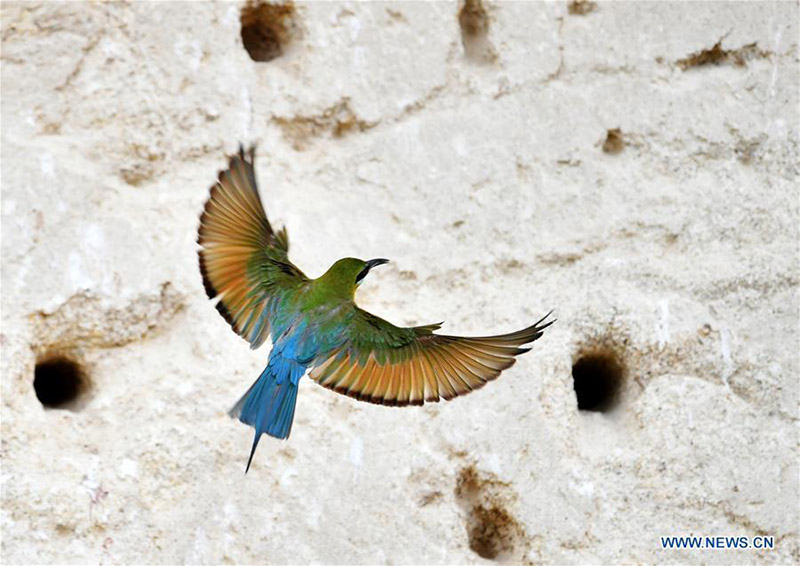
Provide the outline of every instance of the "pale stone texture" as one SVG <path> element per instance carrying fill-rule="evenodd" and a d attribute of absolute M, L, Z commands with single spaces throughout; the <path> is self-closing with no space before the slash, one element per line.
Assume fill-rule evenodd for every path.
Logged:
<path fill-rule="evenodd" d="M 798 563 L 798 3 L 601 3 L 584 15 L 569 15 L 566 3 L 486 3 L 488 30 L 477 56 L 465 54 L 456 3 L 301 3 L 296 7 L 294 36 L 279 58 L 263 63 L 251 61 L 240 40 L 240 5 L 232 3 L 2 3 L 2 563 L 492 563 L 476 553 L 474 524 L 493 520 L 503 540 L 495 561 L 546 563 Z M 447 333 L 485 333 L 515 330 L 555 307 L 558 321 L 513 368 L 483 390 L 452 402 L 402 410 L 357 403 L 303 379 L 292 436 L 286 443 L 263 438 L 249 475 L 242 475 L 253 432 L 225 414 L 258 374 L 268 349 L 253 352 L 228 327 L 205 296 L 197 267 L 195 236 L 199 213 L 218 169 L 239 142 L 258 143 L 257 175 L 272 222 L 289 226 L 293 261 L 314 277 L 340 256 L 391 257 L 393 263 L 374 272 L 358 294 L 361 305 L 401 325 L 445 320 Z M 604 413 L 578 411 L 570 369 L 581 349 L 595 345 L 615 350 L 629 370 L 616 408 Z M 92 382 L 79 410 L 43 409 L 32 388 L 35 359 L 57 349 L 80 361 Z M 773 551 L 660 550 L 659 535 L 774 535 Z M 620 128 L 624 146 L 615 154 L 602 151 L 608 129 Z M 680 64 L 719 42 L 716 64 Z"/>

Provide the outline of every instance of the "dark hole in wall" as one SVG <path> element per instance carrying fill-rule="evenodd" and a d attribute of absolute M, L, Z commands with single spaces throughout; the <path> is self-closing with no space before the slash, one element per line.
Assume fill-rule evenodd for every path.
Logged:
<path fill-rule="evenodd" d="M 520 559 L 528 554 L 529 544 L 523 525 L 507 510 L 508 497 L 513 497 L 510 485 L 490 477 L 481 476 L 476 468 L 469 466 L 461 469 L 457 479 L 455 493 L 458 503 L 467 510 L 466 525 L 470 549 L 482 558 L 510 564 L 525 563 Z"/>
<path fill-rule="evenodd" d="M 573 0 L 568 3 L 568 13 L 571 15 L 585 15 L 590 13 L 596 9 L 597 5 L 595 2 L 587 0 Z"/>
<path fill-rule="evenodd" d="M 244 47 L 253 60 L 259 62 L 267 62 L 275 59 L 283 54 L 291 39 L 292 33 L 295 28 L 295 10 L 293 2 L 277 3 L 266 3 L 248 2 L 242 10 L 240 18 L 241 26 L 241 36 Z"/>
<path fill-rule="evenodd" d="M 572 368 L 573 384 L 579 410 L 603 412 L 610 410 L 616 405 L 625 375 L 625 369 L 614 350 L 596 350 L 581 354 L 574 363 Z"/>
<path fill-rule="evenodd" d="M 459 12 L 459 22 L 462 34 L 462 39 L 467 41 L 477 37 L 481 37 L 486 35 L 488 31 L 488 16 L 480 0 L 465 0 L 464 4 Z"/>
<path fill-rule="evenodd" d="M 514 547 L 515 530 L 517 526 L 515 519 L 502 507 L 494 506 L 487 508 L 483 506 L 477 506 L 472 509 L 471 517 L 472 523 L 468 531 L 470 549 L 483 558 L 492 560 L 512 551 Z"/>
<path fill-rule="evenodd" d="M 489 15 L 480 0 L 465 0 L 458 14 L 458 19 L 461 32 L 462 45 L 467 59 L 478 62 L 491 63 L 496 59 L 496 54 L 488 41 L 489 21 Z"/>
<path fill-rule="evenodd" d="M 621 128 L 614 128 L 607 130 L 607 134 L 602 146 L 603 152 L 614 155 L 621 153 L 625 146 L 625 142 Z"/>
<path fill-rule="evenodd" d="M 85 395 L 88 391 L 89 385 L 88 377 L 82 367 L 75 361 L 65 356 L 58 355 L 46 357 L 37 362 L 34 371 L 34 378 L 33 385 L 38 400 L 47 408 L 63 408 L 75 410 L 80 408 L 81 402 L 85 400 Z"/>

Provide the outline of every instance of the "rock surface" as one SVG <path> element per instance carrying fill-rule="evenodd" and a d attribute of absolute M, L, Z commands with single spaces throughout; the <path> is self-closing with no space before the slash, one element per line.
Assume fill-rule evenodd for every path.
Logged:
<path fill-rule="evenodd" d="M 761 563 L 798 563 L 798 486 L 798 3 L 483 3 L 470 1 L 463 12 L 456 3 L 304 3 L 249 15 L 242 34 L 242 5 L 231 3 L 2 3 L 2 560 L 4 564 L 53 563 Z M 259 144 L 256 166 L 265 205 L 275 225 L 288 225 L 294 261 L 314 277 L 340 256 L 392 258 L 359 292 L 361 305 L 401 325 L 445 320 L 448 334 L 513 331 L 555 307 L 558 321 L 500 380 L 467 397 L 421 408 L 393 409 L 357 403 L 303 380 L 291 440 L 263 440 L 248 476 L 242 475 L 253 432 L 225 415 L 263 366 L 268 349 L 251 352 L 206 300 L 197 267 L 195 236 L 199 212 L 217 171 L 239 142 Z M 72 404 L 44 408 L 33 387 L 36 363 L 55 358 L 77 366 L 82 379 Z M 774 550 L 661 550 L 660 535 L 774 535 Z M 578 410 L 571 366 L 583 358 L 590 377 L 612 371 L 602 411 Z"/>

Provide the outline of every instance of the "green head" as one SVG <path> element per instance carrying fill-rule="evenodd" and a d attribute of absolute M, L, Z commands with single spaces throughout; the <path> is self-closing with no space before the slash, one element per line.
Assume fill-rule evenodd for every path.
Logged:
<path fill-rule="evenodd" d="M 362 282 L 371 269 L 379 265 L 386 264 L 389 260 L 381 258 L 366 261 L 354 258 L 343 258 L 334 263 L 323 276 L 317 280 L 319 285 L 332 294 L 342 298 L 351 299 L 353 298 L 358 285 Z"/>

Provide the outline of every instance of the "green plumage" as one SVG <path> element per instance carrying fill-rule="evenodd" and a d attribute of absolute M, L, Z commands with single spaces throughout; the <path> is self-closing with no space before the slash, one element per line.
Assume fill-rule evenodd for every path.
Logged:
<path fill-rule="evenodd" d="M 358 286 L 370 270 L 388 260 L 339 259 L 318 279 L 309 279 L 288 259 L 289 241 L 285 228 L 274 232 L 266 216 L 258 193 L 253 166 L 254 152 L 251 148 L 247 155 L 240 149 L 212 188 L 200 222 L 198 235 L 200 268 L 208 297 L 219 298 L 217 308 L 234 329 L 256 349 L 270 335 L 273 345 L 268 365 L 260 377 L 231 413 L 257 429 L 253 452 L 262 431 L 280 438 L 288 437 L 294 412 L 297 380 L 309 369 L 311 378 L 326 387 L 368 402 L 399 406 L 448 399 L 481 387 L 514 363 L 516 356 L 528 350 L 520 346 L 538 339 L 551 323 L 543 319 L 525 329 L 505 335 L 469 338 L 434 334 L 441 324 L 401 328 L 359 308 L 353 300 Z"/>

